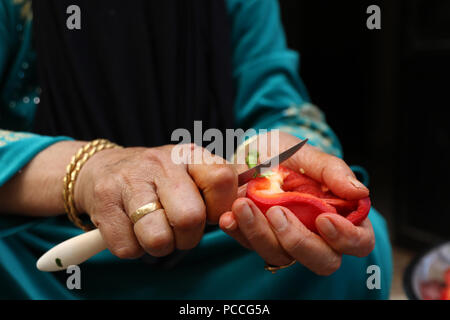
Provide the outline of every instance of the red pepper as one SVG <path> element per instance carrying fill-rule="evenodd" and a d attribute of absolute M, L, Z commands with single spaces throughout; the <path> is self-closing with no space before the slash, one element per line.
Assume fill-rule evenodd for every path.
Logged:
<path fill-rule="evenodd" d="M 318 233 L 315 224 L 316 217 L 322 213 L 337 213 L 345 217 L 355 225 L 359 225 L 367 216 L 371 205 L 369 197 L 357 200 L 347 200 L 339 198 L 328 190 L 325 186 L 303 174 L 295 172 L 280 165 L 278 168 L 273 169 L 271 174 L 263 177 L 258 177 L 249 181 L 247 188 L 247 197 L 251 199 L 261 211 L 265 214 L 270 207 L 275 206 L 282 206 L 290 209 L 305 226 L 312 231 Z"/>
<path fill-rule="evenodd" d="M 444 278 L 446 286 L 449 287 L 450 287 L 450 267 L 448 267 L 444 274 Z"/>
<path fill-rule="evenodd" d="M 445 287 L 443 290 L 442 290 L 440 299 L 443 300 L 450 300 L 450 286 Z"/>
<path fill-rule="evenodd" d="M 450 300 L 450 268 L 447 268 L 446 272 L 444 274 L 445 286 L 446 287 L 442 289 L 441 296 L 441 300 Z"/>

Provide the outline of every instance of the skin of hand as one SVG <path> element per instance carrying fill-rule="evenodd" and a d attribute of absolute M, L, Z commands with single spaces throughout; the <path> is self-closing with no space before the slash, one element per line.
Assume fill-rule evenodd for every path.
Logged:
<path fill-rule="evenodd" d="M 129 148 L 104 150 L 93 155 L 83 166 L 75 183 L 75 204 L 79 212 L 88 212 L 92 221 L 99 229 L 111 252 L 121 258 L 135 258 L 141 256 L 145 251 L 154 256 L 164 256 L 176 249 L 189 249 L 195 246 L 201 239 L 206 222 L 217 224 L 221 214 L 230 209 L 233 202 L 237 197 L 237 175 L 235 167 L 221 158 L 212 155 L 204 149 L 190 145 L 183 146 L 191 151 L 201 149 L 203 158 L 208 164 L 175 164 L 171 158 L 171 152 L 174 146 L 169 145 L 155 148 Z M 61 215 L 64 211 L 62 192 L 66 167 L 75 153 L 88 142 L 82 141 L 63 141 L 54 144 L 40 152 L 19 172 L 0 188 L 0 207 L 2 213 L 40 217 Z M 164 208 L 148 214 L 133 225 L 129 217 L 138 207 L 158 199 Z M 194 157 L 195 151 L 190 153 Z"/>
<path fill-rule="evenodd" d="M 171 159 L 172 145 L 153 148 L 130 148 L 105 150 L 96 154 L 86 162 L 79 174 L 75 187 L 74 197 L 78 212 L 88 212 L 94 225 L 98 227 L 110 251 L 120 258 L 137 258 L 145 252 L 158 257 L 168 255 L 175 249 L 186 250 L 195 247 L 201 240 L 206 222 L 217 223 L 221 214 L 230 209 L 237 196 L 237 173 L 234 166 L 219 158 L 216 164 L 176 164 Z M 128 217 L 140 207 L 158 199 L 164 207 L 146 215 L 133 224 Z M 199 147 L 185 145 L 192 150 Z"/>
<path fill-rule="evenodd" d="M 222 230 L 235 239 L 246 248 L 256 251 L 268 264 L 278 266 L 285 265 L 295 260 L 302 264 L 318 275 L 330 275 L 339 269 L 343 254 L 361 257 L 367 256 L 374 249 L 375 239 L 373 230 L 370 220 L 366 219 L 360 226 L 355 226 L 345 218 L 335 213 L 323 213 L 316 218 L 316 226 L 321 236 L 312 232 L 303 225 L 289 209 L 283 207 L 275 206 L 269 209 L 265 216 L 250 199 L 245 198 L 245 186 L 239 189 L 239 198 L 232 204 L 232 210 L 225 213 L 221 216 L 219 223 Z M 369 195 L 369 190 L 357 180 L 353 172 L 342 159 L 325 153 L 310 145 L 305 146 L 282 165 L 298 172 L 302 168 L 307 175 L 324 184 L 337 196 L 350 200 L 363 198 Z M 280 152 L 299 142 L 298 138 L 286 133 L 279 132 Z M 240 172 L 247 169 L 241 166 L 238 170 Z M 262 157 L 261 162 L 266 159 Z"/>
<path fill-rule="evenodd" d="M 83 166 L 75 185 L 75 198 L 78 211 L 89 213 L 93 222 L 98 226 L 112 253 L 122 258 L 132 258 L 140 256 L 145 251 L 156 256 L 166 255 L 175 248 L 188 249 L 196 245 L 200 240 L 205 222 L 218 223 L 222 229 L 246 247 L 254 250 L 268 263 L 275 265 L 284 265 L 295 259 L 318 274 L 330 274 L 339 268 L 342 253 L 363 257 L 372 251 L 374 244 L 373 232 L 369 219 L 357 228 L 339 215 L 325 213 L 317 218 L 316 223 L 322 238 L 306 229 L 287 208 L 272 207 L 267 214 L 267 219 L 251 201 L 245 198 L 236 199 L 236 191 L 241 198 L 245 195 L 245 186 L 237 190 L 237 173 L 246 170 L 246 166 L 224 164 L 210 165 L 175 165 L 170 158 L 171 145 L 157 148 L 132 148 L 105 150 L 96 154 Z M 42 151 L 14 177 L 0 188 L 0 205 L 4 212 L 41 216 L 57 215 L 64 211 L 61 194 L 63 177 L 71 156 L 87 142 L 77 141 L 66 141 L 57 143 Z M 357 199 L 368 195 L 368 190 L 356 180 L 353 173 L 343 161 L 322 152 L 311 146 L 307 145 L 283 164 L 294 170 L 304 169 L 309 176 L 324 183 L 338 196 L 348 199 Z M 128 217 L 137 208 L 159 198 L 165 209 L 147 215 L 133 225 Z M 281 151 L 297 143 L 300 139 L 285 133 L 280 133 Z M 283 217 L 289 222 L 283 224 Z"/>

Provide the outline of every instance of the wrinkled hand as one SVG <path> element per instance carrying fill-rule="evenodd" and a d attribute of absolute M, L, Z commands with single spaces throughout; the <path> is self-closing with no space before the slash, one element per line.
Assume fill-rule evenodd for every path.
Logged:
<path fill-rule="evenodd" d="M 360 226 L 355 226 L 345 218 L 335 213 L 323 213 L 316 218 L 316 226 L 321 236 L 312 232 L 303 225 L 289 209 L 277 206 L 271 208 L 266 212 L 267 219 L 250 199 L 240 198 L 233 203 L 232 210 L 223 214 L 220 219 L 220 228 L 244 246 L 255 251 L 269 264 L 277 266 L 285 265 L 296 260 L 314 272 L 320 275 L 329 275 L 336 271 L 340 266 L 343 254 L 361 257 L 367 256 L 374 249 L 375 239 L 373 230 L 370 220 L 366 219 Z M 354 174 L 343 160 L 325 153 L 310 145 L 305 145 L 302 149 L 284 163 L 283 165 L 298 172 L 302 167 L 305 174 L 326 185 L 333 193 L 342 198 L 350 200 L 358 199 L 368 196 L 369 190 L 356 179 Z M 289 134 L 280 132 L 280 152 L 287 149 L 301 140 Z M 240 188 L 239 193 L 242 198 L 245 194 L 245 188 Z M 238 171 L 247 169 L 242 167 Z"/>
<path fill-rule="evenodd" d="M 194 248 L 201 239 L 206 221 L 217 223 L 221 214 L 230 208 L 237 195 L 237 173 L 233 166 L 225 163 L 204 165 L 200 164 L 177 164 L 172 161 L 171 155 L 174 145 L 154 148 L 130 148 L 105 150 L 96 154 L 83 166 L 75 185 L 75 200 L 78 211 L 88 213 L 92 221 L 99 229 L 110 251 L 119 258 L 136 258 L 146 252 L 154 256 L 164 256 L 172 252 L 175 248 L 183 250 Z M 133 225 L 129 217 L 137 208 L 159 199 L 163 207 L 144 216 Z M 194 148 L 191 144 L 187 148 Z"/>

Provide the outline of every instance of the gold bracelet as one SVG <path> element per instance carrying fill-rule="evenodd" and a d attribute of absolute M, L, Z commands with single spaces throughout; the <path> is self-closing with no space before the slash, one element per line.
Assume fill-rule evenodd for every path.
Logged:
<path fill-rule="evenodd" d="M 85 225 L 79 217 L 79 213 L 75 207 L 74 196 L 74 189 L 76 180 L 81 169 L 88 159 L 98 152 L 106 149 L 117 148 L 123 148 L 105 139 L 97 139 L 88 143 L 78 150 L 78 151 L 72 158 L 66 169 L 66 174 L 63 180 L 63 198 L 65 209 L 69 219 L 78 227 L 86 231 L 93 230 L 92 226 Z"/>

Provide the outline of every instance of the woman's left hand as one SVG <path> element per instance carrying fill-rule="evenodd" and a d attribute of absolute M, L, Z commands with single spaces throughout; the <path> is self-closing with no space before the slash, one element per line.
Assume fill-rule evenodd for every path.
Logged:
<path fill-rule="evenodd" d="M 361 257 L 367 256 L 374 249 L 375 239 L 373 230 L 370 220 L 366 219 L 361 225 L 355 226 L 345 218 L 335 213 L 323 213 L 316 218 L 316 226 L 321 236 L 308 230 L 289 209 L 276 206 L 269 209 L 265 216 L 250 199 L 242 197 L 236 200 L 232 207 L 232 211 L 224 213 L 221 217 L 219 223 L 222 230 L 244 246 L 257 252 L 269 265 L 282 266 L 296 260 L 317 274 L 322 275 L 330 275 L 339 269 L 343 254 Z M 301 167 L 307 175 L 324 184 L 335 194 L 342 198 L 352 200 L 369 196 L 369 190 L 357 180 L 353 172 L 343 160 L 325 153 L 310 145 L 305 145 L 302 149 L 289 159 L 283 165 L 298 172 Z M 280 152 L 299 142 L 299 139 L 289 134 L 280 132 Z M 241 189 L 241 196 L 245 195 L 245 189 Z"/>

